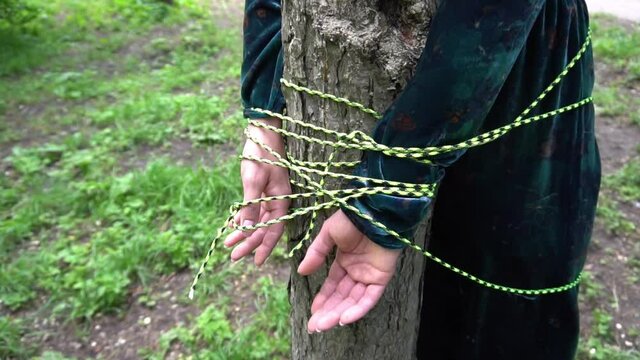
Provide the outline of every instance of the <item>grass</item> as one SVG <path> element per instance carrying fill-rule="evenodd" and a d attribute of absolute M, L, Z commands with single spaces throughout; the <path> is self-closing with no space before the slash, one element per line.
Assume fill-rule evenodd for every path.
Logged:
<path fill-rule="evenodd" d="M 597 214 L 598 219 L 610 233 L 620 235 L 625 235 L 632 234 L 636 229 L 636 225 L 619 209 L 619 201 L 616 200 L 615 193 L 608 189 L 604 188 L 599 195 Z"/>
<path fill-rule="evenodd" d="M 593 17 L 592 26 L 594 33 L 594 50 L 596 59 L 605 70 L 603 78 L 598 78 L 594 94 L 599 115 L 632 124 L 640 125 L 640 101 L 634 94 L 640 86 L 640 27 L 636 24 L 623 24 L 611 16 L 598 15 Z M 590 272 L 586 272 L 584 281 L 581 285 L 581 296 L 582 308 L 593 309 L 588 337 L 581 339 L 577 359 L 582 360 L 592 359 L 605 360 L 631 360 L 640 359 L 640 353 L 625 344 L 615 324 L 612 309 L 617 307 L 617 299 L 608 299 L 609 286 L 598 279 Z M 622 210 L 622 203 L 633 204 L 640 201 L 640 154 L 635 154 L 630 161 L 614 173 L 603 177 L 602 186 L 597 213 L 598 221 L 617 238 L 622 237 L 637 236 L 637 226 Z M 637 274 L 633 269 L 635 258 L 634 252 L 630 252 L 626 268 L 632 272 L 626 280 L 631 287 L 635 283 Z M 626 340 L 637 339 L 636 328 L 625 329 Z M 601 260 L 607 262 L 614 254 L 610 254 Z"/>
<path fill-rule="evenodd" d="M 606 15 L 599 14 L 593 17 L 592 26 L 594 34 L 593 43 L 596 59 L 601 62 L 610 74 L 609 78 L 598 79 L 593 93 L 600 116 L 626 120 L 640 126 L 640 101 L 631 89 L 640 89 L 640 27 L 636 24 L 621 24 L 616 18 Z M 619 208 L 619 200 L 634 201 L 640 199 L 640 187 L 635 179 L 640 178 L 640 169 L 636 158 L 615 174 L 603 178 L 603 190 L 600 196 L 598 210 L 598 217 L 609 231 L 620 234 L 630 234 L 636 230 L 636 226 Z"/>
<path fill-rule="evenodd" d="M 59 193 L 68 203 L 38 203 L 36 198 L 20 207 L 13 207 L 17 226 L 9 226 L 5 239 L 13 239 L 13 243 L 4 244 L 6 254 L 23 238 L 45 233 L 45 229 L 57 226 L 57 237 L 53 242 L 43 238 L 34 250 L 25 249 L 2 264 L 4 305 L 16 310 L 34 300 L 39 292 L 47 293 L 50 301 L 56 304 L 56 311 L 66 311 L 71 318 L 90 319 L 94 314 L 117 310 L 127 299 L 129 285 L 133 283 L 147 284 L 155 275 L 166 274 L 186 268 L 201 255 L 209 235 L 224 217 L 227 205 L 240 195 L 237 186 L 228 182 L 229 178 L 240 176 L 235 163 L 214 171 L 169 165 L 166 161 L 152 162 L 145 170 L 93 181 L 75 182 L 72 192 L 62 186 L 42 197 L 51 200 L 51 193 Z M 23 224 L 18 221 L 35 216 L 43 221 Z M 221 261 L 218 257 L 213 263 Z"/>
<path fill-rule="evenodd" d="M 640 358 L 640 354 L 636 351 L 624 349 L 624 344 L 618 343 L 619 335 L 614 323 L 613 317 L 601 304 L 607 301 L 605 289 L 605 285 L 599 282 L 590 271 L 583 272 L 583 280 L 580 286 L 580 293 L 582 305 L 581 308 L 585 308 L 584 304 L 588 304 L 594 309 L 591 315 L 591 327 L 588 338 L 584 338 L 580 340 L 577 357 L 577 360 L 586 360 L 590 359 L 605 360 L 635 360 Z"/>
<path fill-rule="evenodd" d="M 593 327 L 590 338 L 581 342 L 578 349 L 577 360 L 586 360 L 590 359 L 603 360 L 636 360 L 640 358 L 640 353 L 633 350 L 623 350 L 620 345 L 615 344 L 615 330 L 612 316 L 605 312 L 600 310 L 593 311 Z"/>
<path fill-rule="evenodd" d="M 30 0 L 38 10 L 38 18 L 19 28 L 0 24 L 0 147 L 9 154 L 0 161 L 0 287 L 2 316 L 0 320 L 0 358 L 20 358 L 64 359 L 61 353 L 39 350 L 38 336 L 25 338 L 29 324 L 41 315 L 81 325 L 93 322 L 96 317 L 126 312 L 134 288 L 142 287 L 147 293 L 159 277 L 187 270 L 194 271 L 205 251 L 211 234 L 221 225 L 230 204 L 241 197 L 239 179 L 238 160 L 211 159 L 217 166 L 176 162 L 176 156 L 186 155 L 172 148 L 176 142 L 188 143 L 189 153 L 238 145 L 243 124 L 237 95 L 242 50 L 236 46 L 239 31 L 219 28 L 204 4 L 194 0 L 174 1 L 174 6 L 151 0 L 48 1 Z M 197 305 L 202 307 L 200 316 L 163 334 L 157 347 L 147 349 L 145 357 L 160 358 L 172 343 L 179 342 L 189 353 L 207 357 L 234 354 L 234 358 L 284 357 L 288 344 L 286 288 L 264 276 L 253 289 L 260 314 L 241 328 L 230 320 L 224 305 L 230 300 L 225 278 L 239 275 L 243 270 L 225 267 L 226 254 L 217 251 L 210 266 L 221 271 L 207 273 Z M 144 295 L 137 299 L 150 306 L 155 300 Z M 224 345 L 216 354 L 209 349 Z M 144 155 L 149 152 L 155 154 L 147 160 Z"/>
<path fill-rule="evenodd" d="M 5 358 L 27 358 L 33 355 L 34 352 L 32 348 L 23 344 L 22 337 L 26 331 L 20 320 L 16 320 L 2 316 L 0 319 L 0 353 Z"/>
<path fill-rule="evenodd" d="M 203 14 L 197 1 L 189 0 L 181 0 L 175 1 L 182 11 L 175 11 L 163 1 L 143 0 L 138 1 L 122 0 L 106 0 L 95 2 L 87 2 L 79 0 L 53 1 L 32 0 L 28 1 L 37 9 L 37 19 L 19 27 L 13 26 L 0 26 L 0 75 L 12 75 L 23 74 L 39 66 L 45 65 L 49 68 L 57 70 L 109 57 L 128 40 L 160 23 L 168 25 L 185 23 L 185 21 Z M 72 59 L 62 56 L 66 51 L 91 42 L 91 51 L 82 51 L 74 54 Z"/>
<path fill-rule="evenodd" d="M 605 186 L 616 189 L 616 190 L 619 195 L 621 200 L 631 202 L 640 200 L 640 158 L 634 158 L 622 167 L 619 171 L 605 179 Z"/>
<path fill-rule="evenodd" d="M 596 60 L 604 63 L 609 70 L 608 79 L 598 79 L 594 93 L 594 97 L 601 116 L 620 117 L 626 118 L 633 123 L 640 125 L 640 99 L 634 94 L 633 89 L 638 89 L 640 82 L 640 25 L 631 23 L 627 24 L 622 24 L 613 17 L 599 14 L 593 17 L 592 26 L 594 35 L 593 44 Z"/>
<path fill-rule="evenodd" d="M 147 359 L 152 360 L 164 359 L 171 346 L 178 344 L 184 349 L 187 355 L 199 359 L 253 359 L 276 358 L 284 359 L 288 358 L 289 344 L 289 334 L 288 317 L 289 309 L 287 288 L 284 284 L 276 284 L 271 277 L 261 277 L 253 287 L 258 299 L 264 306 L 258 309 L 255 317 L 247 324 L 233 324 L 229 317 L 226 303 L 220 303 L 209 305 L 193 322 L 191 327 L 178 326 L 165 333 L 159 340 L 159 351 L 142 351 L 142 355 Z"/>
<path fill-rule="evenodd" d="M 615 17 L 599 14 L 593 16 L 592 27 L 594 34 L 594 51 L 597 56 L 613 64 L 622 71 L 628 74 L 627 81 L 634 81 L 640 79 L 640 26 L 636 23 L 628 23 L 622 26 Z"/>

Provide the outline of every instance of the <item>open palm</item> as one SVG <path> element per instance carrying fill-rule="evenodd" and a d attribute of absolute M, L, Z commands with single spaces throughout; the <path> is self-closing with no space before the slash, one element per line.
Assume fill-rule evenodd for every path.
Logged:
<path fill-rule="evenodd" d="M 400 254 L 399 250 L 386 249 L 374 243 L 361 233 L 351 222 L 342 211 L 338 211 L 325 222 L 320 232 L 308 249 L 305 257 L 297 269 L 301 275 L 309 275 L 321 267 L 334 246 L 337 246 L 336 257 L 330 269 L 328 276 L 313 302 L 311 308 L 312 315 L 308 323 L 308 332 L 315 332 L 326 331 L 338 325 L 346 325 L 354 322 L 362 318 L 376 305 L 396 270 L 396 263 Z"/>

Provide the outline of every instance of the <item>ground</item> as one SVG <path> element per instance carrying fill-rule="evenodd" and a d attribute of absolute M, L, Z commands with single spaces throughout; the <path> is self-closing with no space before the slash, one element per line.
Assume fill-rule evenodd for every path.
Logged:
<path fill-rule="evenodd" d="M 200 2 L 196 0 L 156 1 L 99 0 L 90 3 L 70 0 L 32 1 L 39 9 L 38 18 L 18 30 L 0 22 L 0 328 L 0 358 L 87 359 L 274 358 L 286 358 L 289 344 L 287 286 L 288 268 L 282 247 L 261 269 L 244 262 L 229 265 L 227 251 L 217 250 L 193 302 L 185 296 L 212 233 L 223 223 L 229 204 L 241 198 L 237 154 L 244 125 L 237 96 L 241 46 L 241 1 Z M 597 66 L 597 133 L 605 174 L 594 235 L 581 291 L 582 333 L 579 359 L 640 359 L 640 194 L 640 28 L 635 22 L 599 15 L 593 20 Z"/>

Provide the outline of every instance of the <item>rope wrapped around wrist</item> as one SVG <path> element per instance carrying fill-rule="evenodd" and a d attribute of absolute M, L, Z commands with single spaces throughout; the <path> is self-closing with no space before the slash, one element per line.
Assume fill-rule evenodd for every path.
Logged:
<path fill-rule="evenodd" d="M 434 197 L 438 184 L 417 184 L 362 177 L 336 172 L 339 169 L 352 168 L 358 165 L 358 161 L 334 161 L 337 151 L 354 150 L 379 152 L 391 157 L 406 158 L 424 164 L 431 164 L 430 157 L 457 150 L 468 149 L 492 142 L 519 127 L 553 117 L 578 108 L 592 102 L 594 98 L 588 97 L 579 101 L 539 115 L 527 117 L 562 80 L 582 57 L 591 44 L 591 30 L 579 51 L 555 79 L 513 122 L 456 144 L 422 148 L 416 147 L 391 147 L 378 143 L 368 135 L 360 131 L 344 133 L 328 129 L 272 111 L 256 108 L 252 110 L 321 134 L 323 138 L 299 134 L 251 119 L 249 124 L 292 138 L 312 144 L 322 145 L 331 149 L 327 162 L 304 161 L 281 155 L 269 146 L 255 137 L 245 128 L 245 135 L 269 153 L 274 159 L 267 159 L 251 156 L 242 156 L 243 160 L 254 161 L 287 169 L 304 181 L 289 180 L 293 186 L 304 191 L 293 194 L 267 197 L 235 203 L 231 206 L 229 217 L 213 238 L 206 256 L 195 277 L 188 296 L 193 298 L 196 287 L 215 249 L 217 243 L 229 228 L 225 225 L 230 224 L 232 229 L 242 231 L 255 230 L 311 213 L 309 226 L 303 237 L 290 251 L 289 256 L 300 249 L 310 238 L 316 223 L 318 211 L 341 207 L 351 211 L 434 262 L 482 286 L 507 293 L 532 296 L 559 293 L 576 287 L 580 282 L 582 274 L 567 284 L 547 288 L 533 289 L 517 288 L 493 283 L 478 277 L 450 264 L 391 229 L 347 202 L 352 199 L 368 195 L 383 194 L 407 197 Z M 293 209 L 286 215 L 250 226 L 242 226 L 234 222 L 235 215 L 245 206 L 273 201 L 298 199 L 313 199 L 312 205 Z M 304 87 L 282 79 L 281 84 L 285 87 L 301 93 L 326 99 L 356 109 L 377 119 L 382 117 L 379 113 L 351 100 Z M 365 180 L 373 186 L 357 189 L 325 189 L 326 178 L 342 180 Z"/>

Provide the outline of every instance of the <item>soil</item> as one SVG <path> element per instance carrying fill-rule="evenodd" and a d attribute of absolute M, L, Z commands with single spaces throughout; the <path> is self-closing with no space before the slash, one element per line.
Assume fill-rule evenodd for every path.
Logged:
<path fill-rule="evenodd" d="M 640 349 L 640 338 L 637 334 L 640 330 L 640 259 L 640 228 L 630 234 L 619 234 L 607 231 L 601 222 L 597 221 L 594 230 L 590 250 L 585 269 L 591 273 L 597 283 L 604 285 L 602 292 L 594 302 L 583 298 L 581 306 L 581 328 L 584 337 L 591 332 L 592 314 L 594 309 L 605 310 L 613 316 L 614 334 L 617 344 L 624 349 Z M 602 164 L 603 176 L 611 174 L 618 170 L 631 159 L 640 157 L 640 127 L 632 124 L 627 116 L 611 117 L 601 115 L 597 117 L 596 130 Z M 597 82 L 604 85 L 621 83 L 623 74 L 617 73 L 603 63 L 596 63 Z M 627 203 L 621 201 L 620 210 L 628 220 L 640 227 L 640 202 Z M 636 96 L 640 88 L 640 82 L 631 82 L 618 89 L 630 96 Z M 621 21 L 622 25 L 630 26 L 630 22 Z"/>
<path fill-rule="evenodd" d="M 188 139 L 184 138 L 173 138 L 169 143 L 162 146 L 140 146 L 131 151 L 123 153 L 119 162 L 119 172 L 124 173 L 136 169 L 142 169 L 146 167 L 149 162 L 162 157 L 168 158 L 171 163 L 182 166 L 189 165 L 195 168 L 202 166 L 210 168 L 237 154 L 237 146 L 226 143 L 225 144 L 207 145 L 198 146 Z"/>
<path fill-rule="evenodd" d="M 53 322 L 47 318 L 37 321 L 34 325 L 35 329 L 46 334 L 42 342 L 42 350 L 56 351 L 66 355 L 82 359 L 96 358 L 99 354 L 104 359 L 139 359 L 139 349 L 152 347 L 157 341 L 162 333 L 180 324 L 184 324 L 190 318 L 197 314 L 199 310 L 195 304 L 188 304 L 178 301 L 183 298 L 193 275 L 189 272 L 184 272 L 159 279 L 147 294 L 143 293 L 141 288 L 133 289 L 127 306 L 120 315 L 100 316 L 96 318 L 89 324 L 81 324 L 75 323 L 61 324 Z M 146 295 L 155 300 L 155 304 L 151 305 L 140 301 L 142 295 Z"/>
<path fill-rule="evenodd" d="M 65 324 L 46 318 L 39 319 L 32 325 L 35 333 L 46 334 L 39 340 L 43 351 L 56 351 L 66 355 L 80 359 L 91 359 L 99 356 L 104 359 L 127 360 L 140 359 L 140 350 L 155 350 L 160 336 L 165 332 L 177 326 L 185 325 L 202 311 L 197 301 L 188 301 L 187 294 L 194 276 L 193 272 L 186 270 L 179 273 L 157 279 L 150 289 L 145 290 L 140 286 L 132 289 L 128 305 L 117 315 L 97 316 L 90 324 L 69 323 Z M 267 262 L 261 269 L 253 268 L 231 281 L 228 289 L 207 300 L 207 303 L 214 303 L 218 297 L 231 297 L 229 308 L 231 312 L 230 320 L 237 328 L 247 323 L 255 312 L 255 293 L 250 289 L 260 276 L 272 276 L 277 283 L 287 281 L 289 274 L 289 265 L 279 262 Z M 166 359 L 178 359 L 182 351 L 177 343 L 166 355 Z"/>
<path fill-rule="evenodd" d="M 595 301 L 589 301 L 583 297 L 581 304 L 581 332 L 585 336 L 591 332 L 593 310 L 600 309 L 612 314 L 616 341 L 620 347 L 628 349 L 640 349 L 640 338 L 636 335 L 640 327 L 640 285 L 637 279 L 640 269 L 632 265 L 634 259 L 640 259 L 640 248 L 638 244 L 640 237 L 637 233 L 631 236 L 624 236 L 608 233 L 599 223 L 594 230 L 590 251 L 585 269 L 590 272 L 597 283 L 604 285 L 602 292 Z M 640 224 L 640 207 L 626 207 L 622 209 L 635 224 Z"/>
<path fill-rule="evenodd" d="M 636 150 L 640 144 L 640 128 L 623 122 L 618 119 L 606 117 L 599 117 L 597 122 L 596 129 L 600 153 L 601 157 L 603 174 L 611 174 L 620 168 L 629 161 L 632 157 L 637 156 Z"/>

